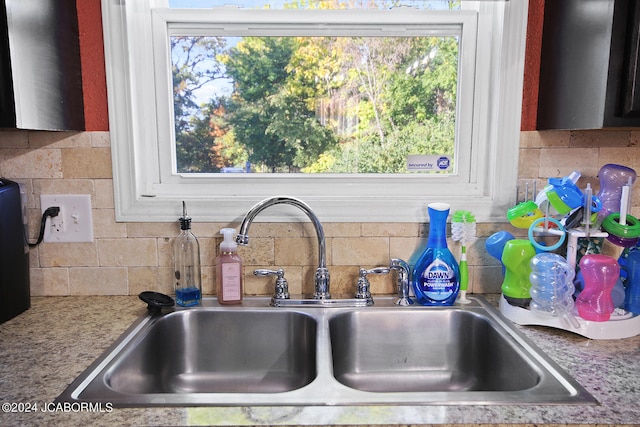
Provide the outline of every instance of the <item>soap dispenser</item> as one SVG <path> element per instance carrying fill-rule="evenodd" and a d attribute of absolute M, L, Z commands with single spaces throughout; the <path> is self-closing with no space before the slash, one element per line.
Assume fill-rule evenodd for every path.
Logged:
<path fill-rule="evenodd" d="M 243 295 L 242 272 L 242 260 L 237 253 L 237 243 L 233 240 L 235 232 L 234 228 L 224 228 L 219 232 L 224 236 L 224 240 L 220 245 L 220 252 L 216 259 L 216 270 L 217 296 L 219 304 L 238 304 L 242 302 Z"/>
<path fill-rule="evenodd" d="M 453 305 L 459 292 L 460 280 L 459 265 L 448 248 L 446 240 L 446 221 L 451 207 L 445 203 L 429 203 L 428 210 L 430 220 L 427 247 L 418 260 L 412 271 L 412 283 L 416 298 L 420 304 L 432 306 L 448 306 Z"/>
<path fill-rule="evenodd" d="M 175 239 L 173 243 L 174 255 L 174 273 L 175 283 L 176 303 L 181 306 L 192 306 L 200 304 L 202 287 L 201 284 L 201 273 L 199 244 L 197 239 L 191 231 L 191 218 L 187 216 L 185 201 L 183 203 L 183 216 L 179 219 L 181 232 Z"/>

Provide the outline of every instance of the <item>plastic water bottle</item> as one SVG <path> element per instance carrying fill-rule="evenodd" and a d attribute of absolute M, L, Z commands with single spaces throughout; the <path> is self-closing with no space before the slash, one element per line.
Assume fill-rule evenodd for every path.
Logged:
<path fill-rule="evenodd" d="M 596 254 L 588 254 L 582 258 L 579 265 L 584 279 L 584 288 L 578 297 L 575 303 L 580 317 L 586 320 L 600 322 L 609 320 L 611 314 L 614 310 L 614 304 L 612 299 L 611 292 L 620 274 L 620 269 L 619 265 L 615 259 L 606 255 Z"/>
<path fill-rule="evenodd" d="M 575 271 L 567 262 L 564 257 L 554 253 L 540 253 L 533 257 L 530 263 L 531 269 L 530 280 L 531 284 L 530 293 L 532 300 L 530 304 L 530 310 L 537 314 L 559 317 L 564 316 L 571 312 L 574 306 L 573 294 L 575 289 L 573 284 L 573 280 L 575 276 Z"/>
<path fill-rule="evenodd" d="M 640 249 L 634 248 L 628 252 L 624 268 L 627 273 L 627 276 L 625 282 L 625 290 L 624 309 L 635 314 L 640 314 Z"/>
<path fill-rule="evenodd" d="M 611 291 L 611 295 L 614 307 L 618 307 L 623 308 L 625 299 L 625 289 L 622 278 L 618 278 L 615 285 Z M 575 286 L 574 298 L 577 298 L 581 292 L 584 288 L 584 279 L 581 272 L 578 271 L 574 280 L 574 288 Z M 623 269 L 622 263 L 618 260 L 621 270 L 620 269 L 622 275 Z"/>
<path fill-rule="evenodd" d="M 597 196 L 602 203 L 602 207 L 597 216 L 597 224 L 601 224 L 605 217 L 611 213 L 620 212 L 620 203 L 622 192 L 622 187 L 630 182 L 633 184 L 637 176 L 635 170 L 622 165 L 612 164 L 606 164 L 600 168 L 598 174 L 600 185 L 600 190 Z"/>
<path fill-rule="evenodd" d="M 530 291 L 531 284 L 529 280 L 529 276 L 531 272 L 530 263 L 531 258 L 535 256 L 536 252 L 534 247 L 528 239 L 514 239 L 506 242 L 502 255 L 501 261 L 505 267 L 505 274 L 501 288 L 503 296 L 510 305 L 528 308 L 531 300 Z"/>
<path fill-rule="evenodd" d="M 505 267 L 502 263 L 502 256 L 506 243 L 511 240 L 516 239 L 513 235 L 507 231 L 502 230 L 495 233 L 488 238 L 485 243 L 485 246 L 487 253 L 498 260 L 501 264 L 503 277 L 505 273 Z"/>

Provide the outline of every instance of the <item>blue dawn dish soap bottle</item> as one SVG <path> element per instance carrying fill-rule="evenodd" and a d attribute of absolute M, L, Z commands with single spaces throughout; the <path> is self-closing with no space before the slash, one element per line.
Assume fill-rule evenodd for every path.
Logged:
<path fill-rule="evenodd" d="M 446 221 L 451 207 L 445 203 L 430 203 L 428 209 L 430 220 L 427 247 L 414 266 L 412 273 L 412 283 L 417 300 L 421 305 L 438 306 L 444 306 L 453 305 L 458 295 L 460 284 L 459 266 L 453 255 L 447 247 L 446 236 Z"/>
<path fill-rule="evenodd" d="M 201 300 L 201 278 L 200 255 L 199 244 L 197 239 L 191 231 L 191 218 L 187 216 L 186 206 L 183 201 L 183 216 L 179 218 L 181 231 L 175 239 L 173 243 L 174 255 L 174 270 L 176 301 L 179 306 L 192 306 L 200 304 Z"/>

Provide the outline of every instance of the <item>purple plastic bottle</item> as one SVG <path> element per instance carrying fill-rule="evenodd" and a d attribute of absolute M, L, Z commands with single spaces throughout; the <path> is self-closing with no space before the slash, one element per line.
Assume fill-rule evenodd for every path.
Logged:
<path fill-rule="evenodd" d="M 611 314 L 615 309 L 611 294 L 611 291 L 615 285 L 620 275 L 620 268 L 618 263 L 614 258 L 600 254 L 588 254 L 583 257 L 580 262 L 580 267 L 584 280 L 584 289 L 578 297 L 575 303 L 580 317 L 586 320 L 601 322 L 609 320 Z"/>
<path fill-rule="evenodd" d="M 597 216 L 597 223 L 601 224 L 605 217 L 612 213 L 620 212 L 620 201 L 622 193 L 622 187 L 628 184 L 630 179 L 632 185 L 636 180 L 637 176 L 635 170 L 622 165 L 612 164 L 606 164 L 599 170 L 598 175 L 600 183 L 600 190 L 597 196 L 602 203 L 602 207 Z"/>

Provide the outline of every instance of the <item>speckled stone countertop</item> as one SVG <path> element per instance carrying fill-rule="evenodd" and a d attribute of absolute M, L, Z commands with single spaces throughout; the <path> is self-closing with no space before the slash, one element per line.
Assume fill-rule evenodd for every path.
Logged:
<path fill-rule="evenodd" d="M 32 307 L 26 312 L 0 326 L 0 426 L 57 425 L 71 426 L 168 425 L 257 425 L 280 424 L 296 425 L 413 424 L 586 424 L 640 424 L 640 336 L 617 340 L 592 340 L 570 333 L 545 327 L 519 327 L 527 336 L 582 385 L 599 401 L 599 405 L 491 406 L 375 406 L 353 407 L 254 407 L 220 408 L 160 408 L 112 409 L 105 406 L 102 411 L 58 412 L 42 411 L 52 401 L 147 309 L 137 297 L 123 296 L 104 297 L 32 297 Z"/>

